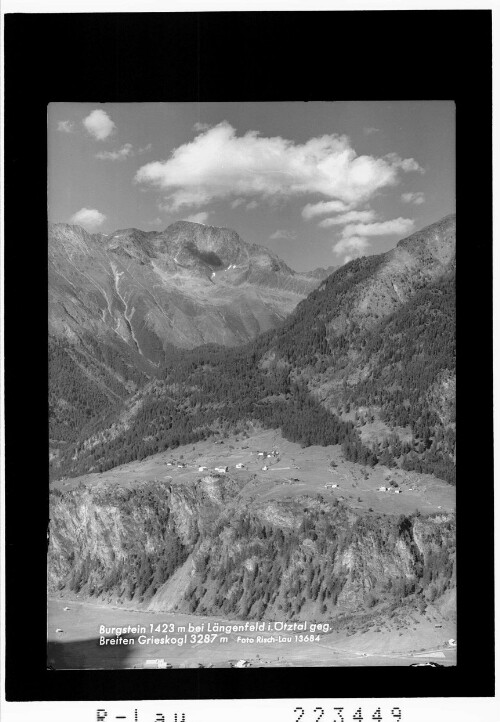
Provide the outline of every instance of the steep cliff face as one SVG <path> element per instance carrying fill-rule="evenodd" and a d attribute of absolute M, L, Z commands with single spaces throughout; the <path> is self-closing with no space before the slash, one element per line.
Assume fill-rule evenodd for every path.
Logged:
<path fill-rule="evenodd" d="M 416 605 L 422 601 L 435 602 L 455 587 L 454 518 L 447 514 L 431 517 L 388 517 L 371 513 L 357 513 L 338 502 L 312 497 L 241 503 L 239 495 L 241 484 L 231 479 L 207 476 L 190 486 L 148 482 L 129 490 L 116 485 L 103 488 L 81 487 L 71 492 L 52 494 L 48 570 L 49 590 L 90 596 L 158 611 L 178 611 L 242 618 L 324 618 L 404 601 Z"/>

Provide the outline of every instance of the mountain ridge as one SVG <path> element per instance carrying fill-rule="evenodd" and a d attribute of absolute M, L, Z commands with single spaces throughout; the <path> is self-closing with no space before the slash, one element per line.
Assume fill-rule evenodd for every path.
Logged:
<path fill-rule="evenodd" d="M 158 361 L 158 347 L 168 343 L 187 348 L 211 342 L 233 345 L 243 343 L 280 322 L 304 296 L 314 288 L 323 274 L 321 269 L 305 274 L 296 273 L 274 254 L 261 246 L 245 243 L 234 230 L 179 221 L 162 231 L 118 230 L 108 235 L 87 233 L 83 228 L 64 224 L 54 224 L 49 227 L 49 321 L 52 334 L 76 339 L 82 326 L 101 336 L 108 336 L 115 343 L 117 335 L 136 352 L 153 363 Z"/>
<path fill-rule="evenodd" d="M 266 331 L 244 347 L 225 350 L 216 345 L 171 353 L 157 381 L 141 386 L 117 413 L 80 438 L 71 463 L 66 459 L 60 468 L 74 474 L 94 469 L 101 470 L 163 450 L 171 445 L 195 442 L 248 417 L 270 428 L 281 428 L 286 438 L 306 444 L 342 444 L 346 458 L 368 464 L 387 463 L 432 473 L 454 483 L 454 277 L 455 217 L 448 217 L 403 240 L 402 244 L 387 253 L 353 260 L 326 278 L 293 312 L 278 329 Z"/>

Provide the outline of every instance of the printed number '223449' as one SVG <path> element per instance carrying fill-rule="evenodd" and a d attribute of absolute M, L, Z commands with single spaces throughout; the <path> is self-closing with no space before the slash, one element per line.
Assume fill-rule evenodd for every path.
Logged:
<path fill-rule="evenodd" d="M 352 714 L 343 707 L 334 707 L 331 711 L 334 716 L 330 716 L 330 710 L 326 710 L 321 707 L 317 707 L 312 710 L 312 714 L 306 717 L 306 710 L 301 707 L 297 707 L 293 710 L 299 716 L 296 716 L 294 722 L 334 722 L 347 722 L 350 720 L 357 722 L 383 722 L 386 720 L 391 722 L 395 720 L 402 722 L 402 713 L 400 707 L 394 707 L 389 711 L 383 715 L 380 707 L 373 712 L 364 714 L 361 707 L 355 710 Z"/>

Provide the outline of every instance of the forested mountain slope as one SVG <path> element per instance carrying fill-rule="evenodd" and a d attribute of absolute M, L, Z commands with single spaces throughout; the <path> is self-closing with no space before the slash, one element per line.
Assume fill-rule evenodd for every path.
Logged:
<path fill-rule="evenodd" d="M 337 500 L 306 496 L 269 501 L 242 502 L 239 492 L 242 481 L 206 476 L 194 484 L 139 483 L 132 489 L 116 485 L 80 487 L 64 493 L 54 491 L 51 496 L 51 527 L 49 553 L 49 591 L 71 592 L 115 603 L 139 605 L 158 611 L 178 611 L 247 619 L 336 619 L 342 614 L 358 614 L 382 607 L 389 611 L 406 604 L 423 612 L 428 604 L 436 603 L 455 588 L 455 520 L 453 514 L 396 516 L 356 512 Z"/>
<path fill-rule="evenodd" d="M 247 419 L 258 420 L 264 427 L 281 428 L 286 438 L 306 444 L 342 444 L 346 458 L 366 464 L 395 464 L 436 475 L 453 483 L 455 445 L 454 396 L 455 374 L 455 216 L 450 216 L 405 239 L 388 253 L 354 260 L 329 276 L 296 309 L 278 329 L 266 332 L 245 346 L 226 350 L 213 344 L 181 352 L 171 348 L 157 380 L 148 382 L 113 410 L 93 421 L 66 451 L 55 470 L 57 475 L 104 469 L 175 446 L 208 437 L 233 427 Z"/>
<path fill-rule="evenodd" d="M 329 272 L 324 269 L 302 274 L 294 272 L 278 257 L 261 246 L 247 244 L 233 230 L 180 221 L 159 232 L 146 232 L 135 229 L 119 230 L 110 235 L 88 233 L 79 226 L 57 224 L 49 226 L 49 389 L 51 450 L 54 460 L 100 414 L 109 413 L 148 379 L 156 377 L 171 346 L 186 348 L 212 342 L 232 346 L 241 344 L 278 325 L 292 310 Z"/>

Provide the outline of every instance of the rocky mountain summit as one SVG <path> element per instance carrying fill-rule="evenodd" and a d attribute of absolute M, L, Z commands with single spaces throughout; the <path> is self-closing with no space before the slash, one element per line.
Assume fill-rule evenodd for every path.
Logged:
<path fill-rule="evenodd" d="M 81 340 L 86 333 L 115 346 L 126 346 L 144 362 L 158 364 L 168 343 L 185 349 L 210 342 L 233 346 L 249 341 L 261 332 L 276 327 L 320 281 L 322 268 L 317 270 L 318 275 L 296 273 L 274 254 L 263 247 L 245 243 L 235 231 L 180 220 L 160 232 L 129 229 L 118 230 L 108 236 L 88 233 L 78 226 L 55 224 L 49 228 L 49 320 L 51 335 L 73 341 Z"/>

